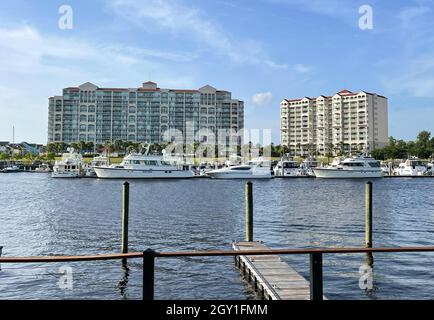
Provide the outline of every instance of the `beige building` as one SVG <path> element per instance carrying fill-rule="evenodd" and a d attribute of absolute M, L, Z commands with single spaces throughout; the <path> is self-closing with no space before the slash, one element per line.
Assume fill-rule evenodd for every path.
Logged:
<path fill-rule="evenodd" d="M 288 146 L 294 155 L 305 155 L 317 153 L 321 155 L 342 153 L 359 153 L 363 151 L 369 152 L 374 149 L 386 146 L 388 142 L 388 99 L 383 96 L 363 91 L 356 93 L 344 90 L 332 96 L 320 96 L 316 98 L 306 97 L 302 99 L 289 100 L 285 99 L 281 103 L 281 144 Z"/>

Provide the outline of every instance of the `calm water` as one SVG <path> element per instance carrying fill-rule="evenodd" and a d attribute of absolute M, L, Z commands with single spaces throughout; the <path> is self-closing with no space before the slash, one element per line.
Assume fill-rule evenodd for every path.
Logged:
<path fill-rule="evenodd" d="M 115 253 L 120 251 L 122 181 L 104 181 L 91 179 L 63 180 L 51 179 L 47 174 L 0 174 L 0 241 L 5 256 L 24 256 L 57 254 L 68 255 Z M 131 181 L 130 234 L 130 251 L 141 251 L 149 247 L 163 251 L 199 249 L 230 249 L 230 242 L 244 239 L 244 181 L 197 180 L 176 181 Z M 336 181 L 301 179 L 288 180 L 254 181 L 255 227 L 255 239 L 264 241 L 273 248 L 291 247 L 298 248 L 323 246 L 327 247 L 360 246 L 364 244 L 364 181 Z M 68 264 L 73 270 L 73 290 L 61 290 L 58 285 L 60 264 L 15 265 L 3 264 L 0 273 L 0 299 L 140 299 L 142 280 L 141 259 L 129 261 L 127 273 L 118 261 L 77 263 Z M 375 254 L 374 279 L 375 290 L 368 294 L 359 289 L 359 268 L 365 261 L 364 255 L 325 256 L 324 265 L 325 292 L 330 299 L 434 299 L 434 253 L 413 253 L 409 254 Z M 382 179 L 374 182 L 374 246 L 386 246 L 434 245 L 434 179 Z M 190 258 L 156 261 L 156 299 L 254 299 L 254 295 L 242 281 L 231 258 Z M 307 276 L 309 264 L 307 256 L 284 257 L 303 274 Z"/>

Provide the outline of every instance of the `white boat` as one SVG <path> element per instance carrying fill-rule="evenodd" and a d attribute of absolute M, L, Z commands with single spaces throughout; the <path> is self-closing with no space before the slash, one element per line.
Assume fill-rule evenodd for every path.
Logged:
<path fill-rule="evenodd" d="M 171 179 L 188 178 L 193 178 L 193 173 L 188 166 L 177 165 L 164 160 L 162 156 L 152 156 L 141 154 L 131 154 L 126 156 L 120 164 L 107 166 L 99 166 L 93 167 L 98 178 L 107 179 L 160 179 L 167 178 Z"/>
<path fill-rule="evenodd" d="M 108 166 L 110 165 L 109 158 L 105 156 L 95 156 L 92 161 L 87 165 L 85 174 L 87 178 L 88 177 L 95 177 L 97 176 L 95 171 L 94 168 L 97 167 L 104 166 Z"/>
<path fill-rule="evenodd" d="M 273 169 L 274 174 L 275 176 L 294 177 L 298 176 L 300 172 L 300 165 L 290 157 L 288 155 L 286 156 L 281 158 L 281 159 Z"/>
<path fill-rule="evenodd" d="M 299 174 L 305 176 L 313 176 L 315 175 L 313 169 L 314 169 L 320 166 L 320 163 L 313 157 L 308 157 L 302 162 L 300 166 L 300 170 Z"/>
<path fill-rule="evenodd" d="M 406 162 L 401 162 L 398 167 L 394 170 L 394 175 L 401 176 L 422 176 L 427 174 L 428 172 L 428 167 L 421 161 L 416 157 L 410 157 L 410 158 L 405 161 Z"/>
<path fill-rule="evenodd" d="M 22 170 L 17 166 L 13 165 L 13 166 L 6 167 L 3 171 L 5 173 L 12 173 L 21 172 Z"/>
<path fill-rule="evenodd" d="M 49 166 L 50 165 L 44 164 L 42 164 L 38 166 L 39 167 L 34 170 L 35 173 L 47 173 L 51 172 L 51 170 Z"/>
<path fill-rule="evenodd" d="M 383 172 L 381 168 L 380 162 L 370 157 L 362 156 L 358 156 L 360 157 L 347 158 L 339 162 L 335 161 L 330 166 L 322 168 L 317 168 L 313 169 L 314 173 L 317 178 L 383 178 Z"/>
<path fill-rule="evenodd" d="M 228 167 L 207 172 L 207 175 L 211 177 L 217 179 L 268 179 L 272 178 L 271 171 L 271 162 L 260 158 L 258 159 L 254 159 L 249 161 L 245 164 Z"/>
<path fill-rule="evenodd" d="M 52 178 L 77 178 L 82 177 L 83 173 L 83 165 L 84 163 L 81 154 L 75 152 L 74 148 L 68 148 L 68 153 L 62 154 L 62 159 L 55 162 L 55 164 L 53 167 Z"/>

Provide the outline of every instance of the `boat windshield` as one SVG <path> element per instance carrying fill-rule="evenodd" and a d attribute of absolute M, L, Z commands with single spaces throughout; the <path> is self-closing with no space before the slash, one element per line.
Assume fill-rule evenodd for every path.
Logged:
<path fill-rule="evenodd" d="M 283 164 L 283 168 L 287 169 L 292 168 L 297 168 L 299 167 L 297 163 L 295 162 L 284 162 Z"/>
<path fill-rule="evenodd" d="M 410 160 L 408 165 L 411 166 L 421 166 L 423 165 L 420 161 L 416 160 Z"/>
<path fill-rule="evenodd" d="M 242 167 L 233 167 L 229 169 L 232 170 L 244 170 L 244 171 L 252 169 L 248 166 L 244 166 Z"/>
<path fill-rule="evenodd" d="M 376 168 L 380 168 L 381 166 L 380 162 L 370 162 L 368 163 L 370 167 Z"/>
<path fill-rule="evenodd" d="M 342 162 L 341 164 L 342 166 L 351 167 L 363 167 L 364 165 L 363 163 L 359 162 Z"/>

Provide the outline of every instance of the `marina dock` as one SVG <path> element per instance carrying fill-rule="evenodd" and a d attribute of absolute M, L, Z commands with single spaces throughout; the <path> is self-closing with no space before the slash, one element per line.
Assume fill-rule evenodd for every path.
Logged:
<path fill-rule="evenodd" d="M 293 268 L 283 261 L 279 255 L 244 256 L 240 255 L 235 257 L 235 264 L 240 270 L 247 281 L 261 297 L 267 300 L 310 300 L 310 283 Z M 271 250 L 267 246 L 259 242 L 237 242 L 232 245 L 234 250 L 238 251 L 251 250 Z"/>

